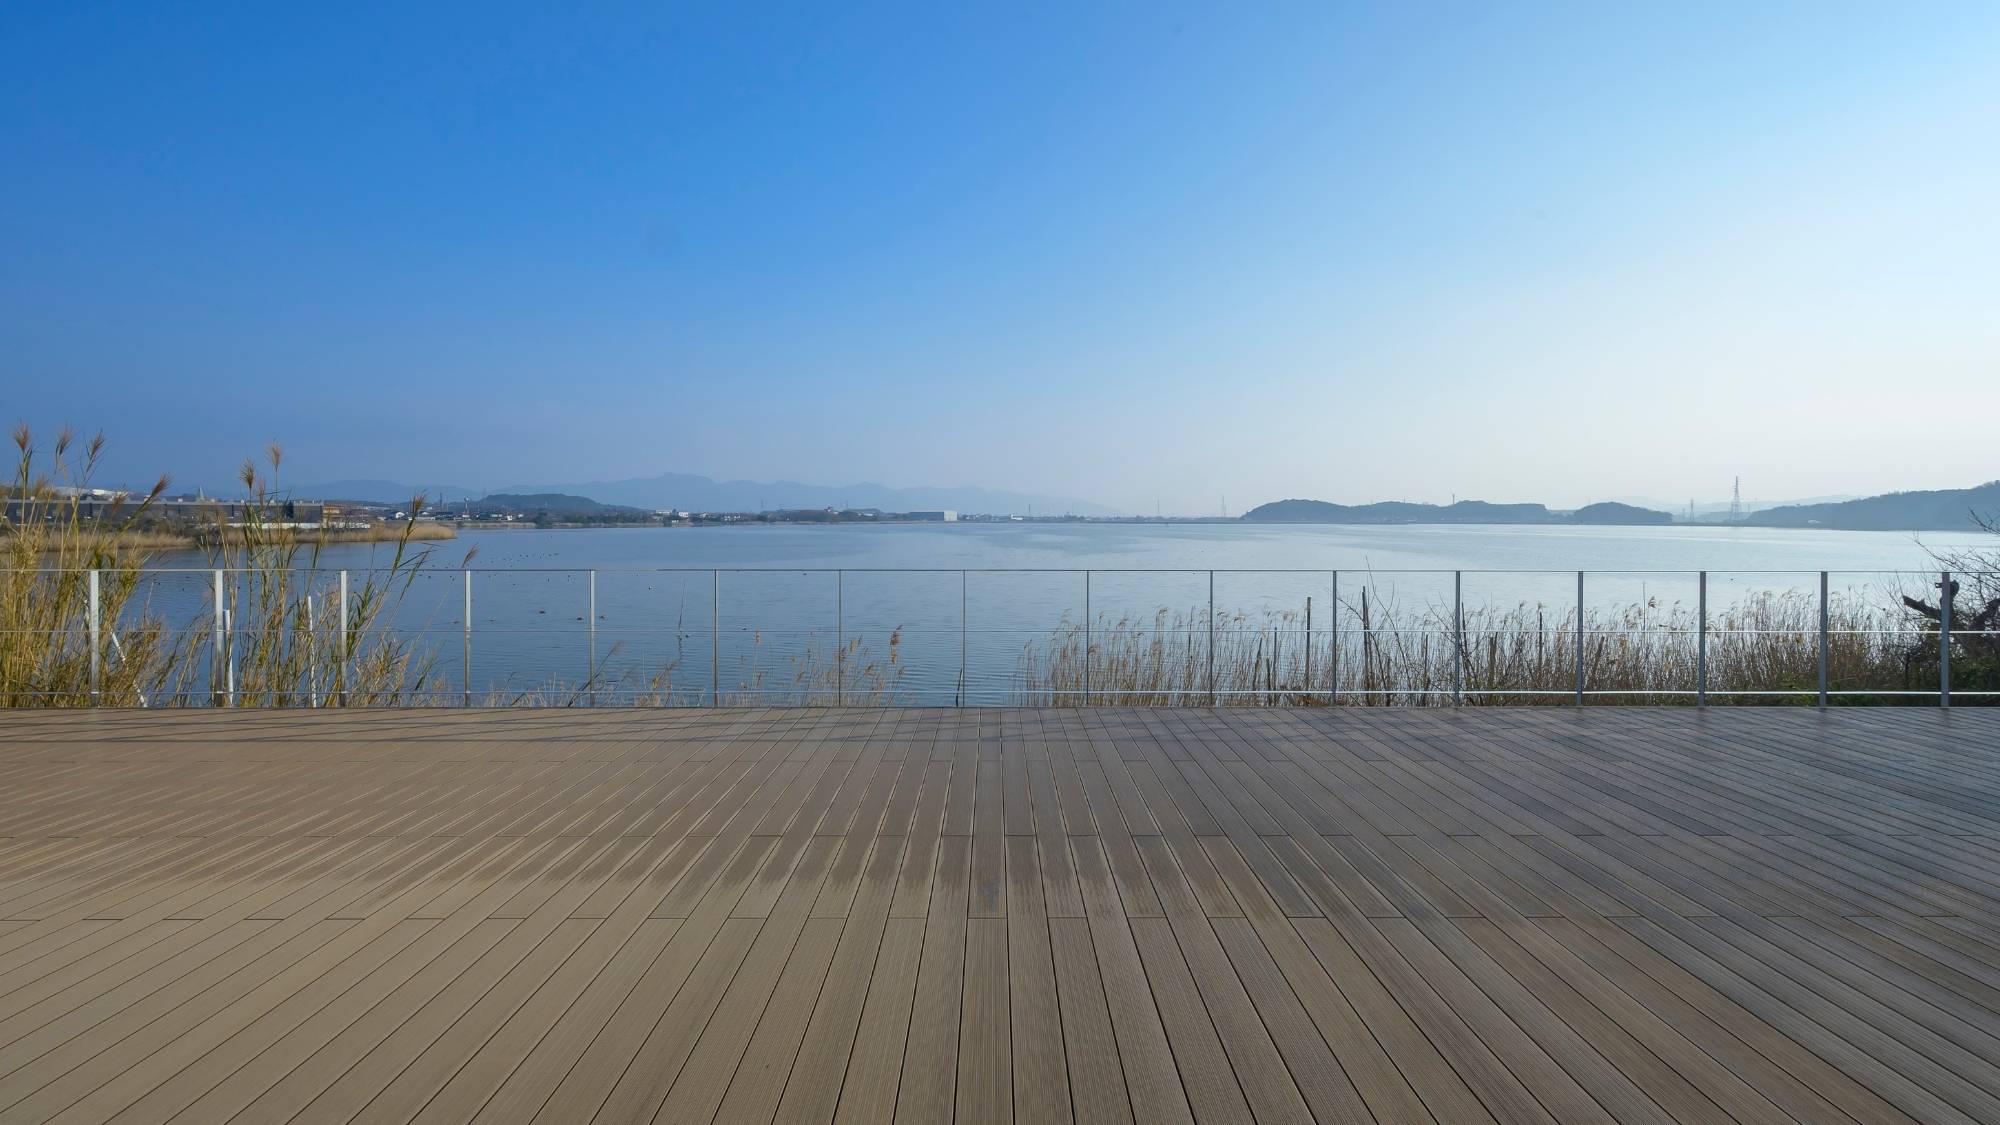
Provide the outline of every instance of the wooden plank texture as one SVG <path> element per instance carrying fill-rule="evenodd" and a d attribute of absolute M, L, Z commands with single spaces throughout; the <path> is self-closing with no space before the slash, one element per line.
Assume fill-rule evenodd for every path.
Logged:
<path fill-rule="evenodd" d="M 1990 1122 L 2000 1109 L 2000 709 L 1354 709 L 832 710 L 12 713 L 0 727 L 0 1122 L 1208 1122 Z"/>

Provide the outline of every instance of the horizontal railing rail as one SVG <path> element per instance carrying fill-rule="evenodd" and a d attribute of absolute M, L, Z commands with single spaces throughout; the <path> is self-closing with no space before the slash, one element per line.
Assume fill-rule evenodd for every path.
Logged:
<path fill-rule="evenodd" d="M 885 566 L 650 566 L 542 567 L 508 565 L 433 568 L 429 574 L 569 574 L 668 573 L 689 574 L 734 573 L 757 574 L 1089 574 L 1110 575 L 1125 574 L 1236 575 L 1259 574 L 1324 576 L 1332 573 L 1382 575 L 1572 575 L 1579 572 L 1568 568 L 1526 567 L 1441 568 L 1433 567 L 1287 567 L 990 567 L 968 566 L 931 567 Z M 1583 570 L 1584 574 L 1621 576 L 1772 575 L 1864 574 L 1880 576 L 1936 577 L 1940 572 L 1930 568 L 1871 568 L 1864 570 L 1832 570 L 1774 567 L 1735 570 L 1668 568 L 1608 568 Z M 260 567 L 180 567 L 148 565 L 145 573 L 199 575 L 264 573 Z M 287 568 L 294 573 L 334 574 L 393 573 L 393 567 L 349 566 L 344 568 L 316 567 Z M 0 573 L 89 573 L 55 568 L 0 568 Z M 1990 572 L 1956 572 L 1959 577 Z"/>
<path fill-rule="evenodd" d="M 1990 612 L 1966 628 L 1952 599 L 1968 577 L 1988 592 L 2000 587 L 1993 575 L 1929 571 L 1440 569 L 676 566 L 470 567 L 420 570 L 149 567 L 139 574 L 167 604 L 105 615 L 102 572 L 10 571 L 88 584 L 84 616 L 52 631 L 88 660 L 88 704 L 106 703 L 106 674 L 129 657 L 135 614 L 171 640 L 184 665 L 138 693 L 137 702 L 341 706 L 359 701 L 470 706 L 512 703 L 707 705 L 768 701 L 834 704 L 943 701 L 959 706 L 999 703 L 1451 702 L 1629 700 L 1810 699 L 1822 708 L 1836 701 L 2000 698 L 1993 658 L 2000 645 Z M 391 690 L 359 687 L 371 649 L 391 638 L 428 672 Z M 359 622 L 352 603 L 356 578 L 389 574 L 420 602 Z M 600 582 L 678 575 L 678 612 L 668 629 L 658 601 L 618 588 L 615 620 L 600 600 Z M 77 693 L 28 681 L 0 684 L 4 700 L 73 699 Z M 243 588 L 277 577 L 285 592 L 257 616 Z M 1936 616 L 1928 619 L 1890 597 L 1930 592 Z M 538 660 L 549 644 L 572 645 L 565 674 Z M 1836 576 L 1875 583 L 1874 601 L 1833 585 Z M 1715 682 L 1716 645 L 1729 645 L 1730 681 Z M 566 577 L 561 589 L 511 590 L 509 583 Z M 1955 684 L 1954 653 L 1987 678 Z M 1716 613 L 1710 598 L 1720 580 L 1738 600 Z M 1593 604 L 1593 580 L 1611 580 L 1610 605 Z M 1007 590 L 1006 578 L 1075 585 Z M 781 578 L 819 582 L 805 589 L 760 586 Z M 1421 598 L 1414 615 L 1399 598 Z"/>

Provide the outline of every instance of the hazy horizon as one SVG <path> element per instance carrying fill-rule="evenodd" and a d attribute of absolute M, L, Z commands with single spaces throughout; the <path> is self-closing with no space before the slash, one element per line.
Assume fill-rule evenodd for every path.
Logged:
<path fill-rule="evenodd" d="M 1103 504 L 1085 495 L 1025 492 L 970 482 L 955 484 L 891 484 L 873 481 L 823 482 L 819 481 L 720 479 L 701 474 L 667 473 L 610 481 L 557 481 L 477 483 L 367 477 L 303 479 L 291 472 L 271 474 L 264 458 L 256 459 L 262 485 L 281 495 L 303 498 L 393 501 L 420 494 L 431 503 L 482 499 L 490 495 L 569 494 L 607 503 L 641 507 L 671 506 L 713 511 L 760 511 L 821 506 L 915 510 L 960 504 L 967 514 L 1063 515 L 1208 519 L 1224 514 L 1220 507 L 1207 511 L 1161 507 L 1149 511 Z M 1315 496 L 1274 496 L 1228 501 L 1227 516 L 1231 519 L 1259 506 L 1285 500 L 1322 500 L 1340 504 L 1415 503 L 1448 506 L 1465 501 L 1495 504 L 1542 503 L 1556 512 L 1609 501 L 1685 515 L 1691 503 L 1697 515 L 1710 516 L 1731 506 L 1731 497 L 1692 497 L 1677 501 L 1648 495 L 1597 495 L 1565 505 L 1533 498 L 1453 493 L 1439 499 L 1390 495 L 1362 498 Z M 660 489 L 657 500 L 633 495 L 634 487 L 677 478 L 699 478 L 721 491 L 739 495 L 742 502 L 715 506 L 702 499 L 673 501 L 673 488 Z M 1863 498 L 1856 494 L 1761 496 L 1745 492 L 1740 504 L 1746 512 L 1773 506 L 1830 503 Z M 191 481 L 170 477 L 168 495 L 245 496 L 240 478 L 219 482 Z M 100 475 L 90 483 L 101 489 L 143 491 L 153 482 Z M 870 493 L 913 493 L 901 507 Z M 55 434 L 37 434 L 36 447 L 46 449 Z M 980 495 L 1018 502 L 981 505 Z M 789 496 L 788 488 L 815 493 L 809 497 Z M 976 494 L 969 500 L 941 494 L 955 493 Z M 1889 489 L 1884 492 L 1931 491 L 1918 489 Z"/>
<path fill-rule="evenodd" d="M 658 476 L 993 489 L 1076 498 L 1128 513 L 1206 514 L 1281 499 L 1543 502 L 1558 508 L 1614 498 L 1717 502 L 1740 474 L 1748 497 L 1778 499 L 1971 486 L 2000 475 L 1972 424 L 2000 409 L 1999 223 L 2000 7 L 1777 4 L 1613 10 L 1592 6 L 1014 12 L 533 12 L 482 6 L 203 11 L 15 7 L 0 16 L 0 142 L 16 157 L 1 184 L 0 421 L 107 432 L 106 480 L 221 488 L 245 456 L 280 441 L 291 481 L 444 480 L 481 488 Z"/>

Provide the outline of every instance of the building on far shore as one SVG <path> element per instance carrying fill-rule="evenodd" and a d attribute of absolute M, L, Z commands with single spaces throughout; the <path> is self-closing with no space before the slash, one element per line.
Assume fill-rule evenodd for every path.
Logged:
<path fill-rule="evenodd" d="M 958 522 L 958 513 L 954 510 L 945 510 L 914 511 L 906 513 L 906 518 L 912 521 L 929 522 Z"/>

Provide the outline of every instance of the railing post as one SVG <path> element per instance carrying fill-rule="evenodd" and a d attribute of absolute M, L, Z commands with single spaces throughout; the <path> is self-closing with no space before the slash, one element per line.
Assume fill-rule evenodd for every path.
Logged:
<path fill-rule="evenodd" d="M 596 569 L 588 570 L 587 583 L 587 682 L 590 688 L 590 700 L 593 707 L 597 706 L 600 701 L 600 688 L 597 682 L 595 657 L 596 651 L 595 645 L 597 612 Z"/>
<path fill-rule="evenodd" d="M 92 568 L 88 573 L 88 626 L 90 650 L 90 701 L 93 706 L 101 705 L 103 684 L 101 594 L 100 571 Z"/>
<path fill-rule="evenodd" d="M 1698 615 L 1697 638 L 1696 701 L 1698 707 L 1705 707 L 1707 702 L 1708 581 L 1708 572 L 1704 570 L 1698 574 Z"/>
<path fill-rule="evenodd" d="M 1819 577 L 1819 625 L 1817 706 L 1821 709 L 1828 707 L 1829 683 L 1829 641 L 1830 637 L 1829 582 L 1828 572 L 1821 571 Z"/>
<path fill-rule="evenodd" d="M 1334 705 L 1338 696 L 1340 639 L 1338 591 L 1338 571 L 1330 571 L 1329 629 L 1330 643 L 1329 670 L 1329 706 Z"/>
<path fill-rule="evenodd" d="M 712 634 L 711 655 L 711 707 L 720 707 L 719 689 L 719 649 L 720 643 L 719 620 L 719 569 L 712 571 L 712 590 L 711 613 Z"/>
<path fill-rule="evenodd" d="M 1939 635 L 1940 669 L 1939 708 L 1950 708 L 1951 675 L 1950 670 L 1952 611 L 1952 583 L 1949 571 L 1942 571 L 1940 582 L 1940 624 Z"/>
<path fill-rule="evenodd" d="M 836 706 L 844 706 L 844 667 L 845 655 L 844 630 L 844 570 L 836 570 Z"/>
<path fill-rule="evenodd" d="M 1083 706 L 1090 704 L 1092 693 L 1091 658 L 1092 623 L 1091 616 L 1091 571 L 1086 569 L 1084 573 L 1084 609 L 1085 643 L 1083 651 Z"/>
<path fill-rule="evenodd" d="M 225 667 L 228 660 L 225 637 L 224 606 L 224 571 L 218 567 L 213 573 L 213 630 L 211 684 L 212 704 L 220 706 L 226 701 L 224 693 Z"/>
<path fill-rule="evenodd" d="M 340 706 L 345 707 L 348 702 L 349 683 L 351 678 L 350 655 L 350 605 L 349 572 L 344 569 L 339 572 L 338 667 Z"/>
<path fill-rule="evenodd" d="M 1308 596 L 1305 603 L 1304 642 L 1304 666 L 1302 680 L 1304 692 L 1308 701 L 1313 691 L 1312 684 L 1312 597 Z"/>
<path fill-rule="evenodd" d="M 1214 572 L 1211 568 L 1208 572 L 1208 639 L 1207 672 L 1209 695 L 1209 706 L 1214 707 L 1217 701 L 1215 662 L 1216 637 L 1215 632 Z"/>
<path fill-rule="evenodd" d="M 463 587 L 462 681 L 462 705 L 469 708 L 472 704 L 472 608 L 473 604 L 472 573 L 469 569 L 462 569 Z"/>
<path fill-rule="evenodd" d="M 1462 598 L 1462 571 L 1454 571 L 1454 626 L 1453 697 L 1455 706 L 1463 706 L 1463 678 L 1465 658 L 1464 629 Z"/>
<path fill-rule="evenodd" d="M 965 704 L 965 697 L 967 690 L 967 654 L 969 623 L 969 605 L 967 571 L 961 569 L 961 657 L 958 681 L 958 688 L 955 705 L 962 708 Z"/>
<path fill-rule="evenodd" d="M 1574 680 L 1575 704 L 1580 707 L 1584 702 L 1585 680 L 1585 630 L 1584 571 L 1580 570 L 1577 573 L 1577 590 L 1575 644 L 1575 676 Z"/>
<path fill-rule="evenodd" d="M 316 642 L 314 634 L 315 608 L 313 594 L 307 593 L 304 598 L 304 647 L 307 654 L 307 674 L 306 679 L 309 708 L 319 708 L 319 684 L 317 676 L 318 668 Z"/>

